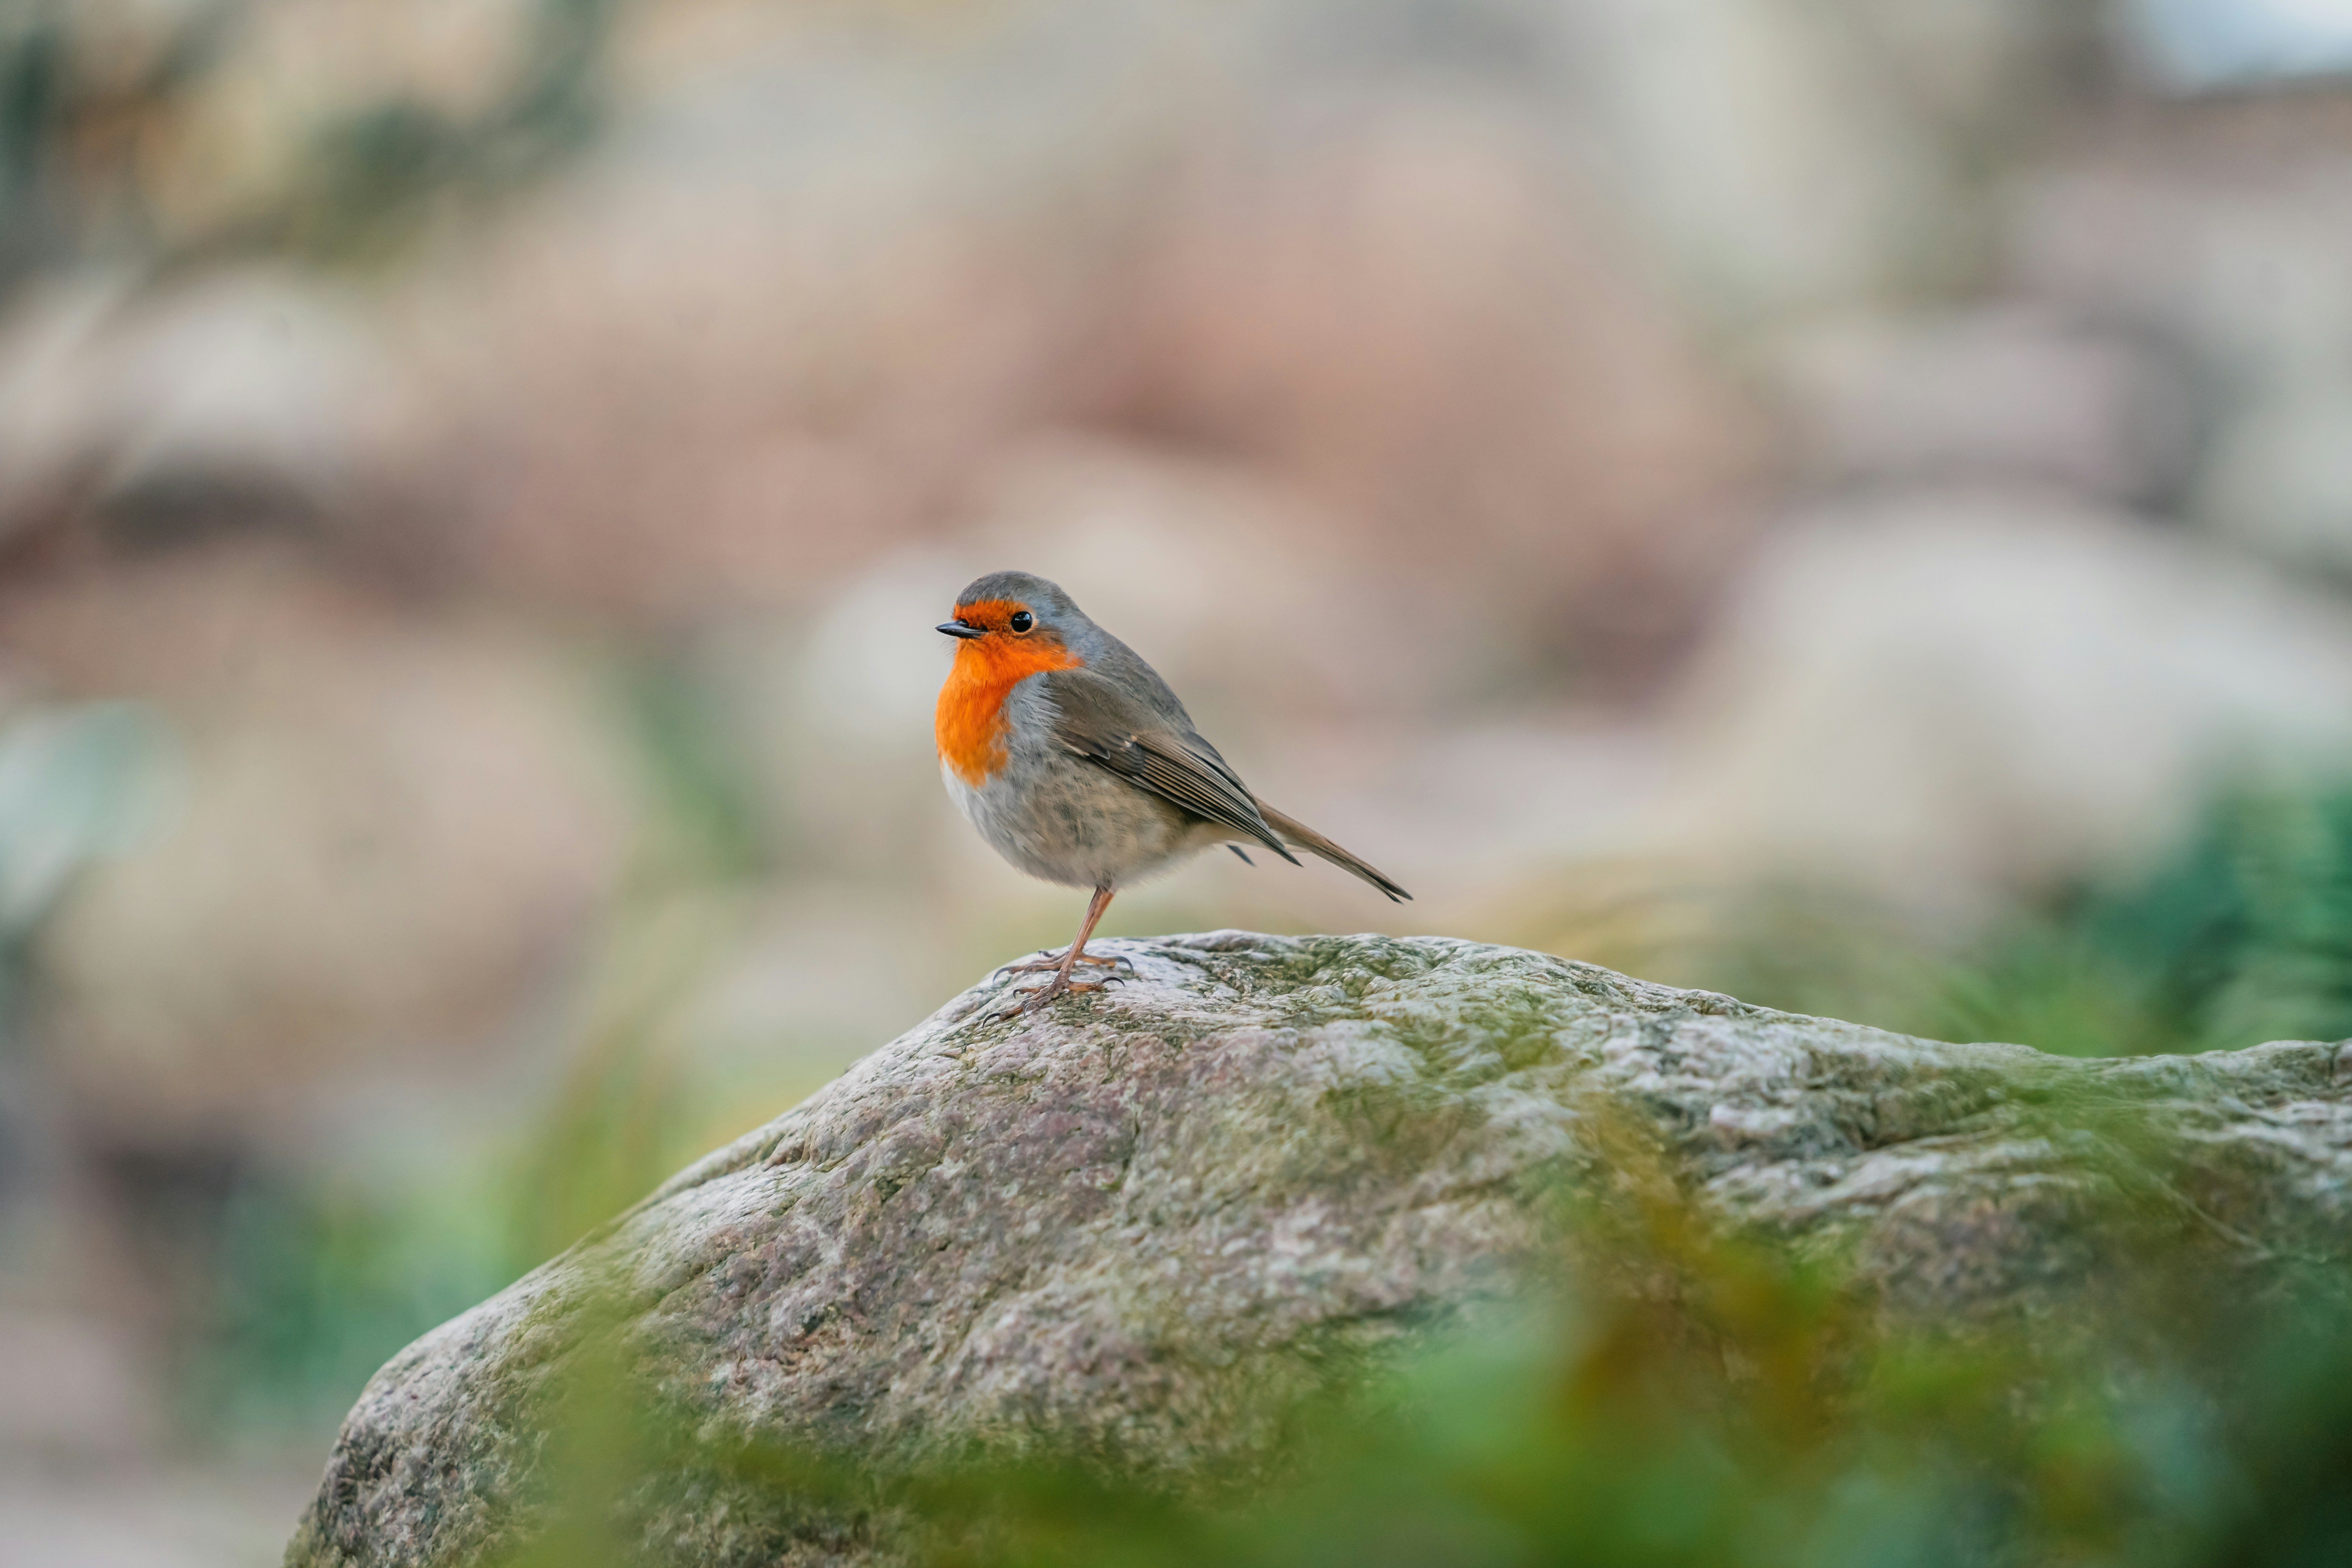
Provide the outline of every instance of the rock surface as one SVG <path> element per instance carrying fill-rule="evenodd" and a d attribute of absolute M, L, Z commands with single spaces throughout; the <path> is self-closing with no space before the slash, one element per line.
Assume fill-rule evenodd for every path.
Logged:
<path fill-rule="evenodd" d="M 1711 1216 L 1850 1256 L 1886 1313 L 1942 1321 L 2047 1308 L 2098 1277 L 2099 1227 L 2070 1224 L 2118 1181 L 2145 1183 L 2252 1280 L 2280 1261 L 2352 1254 L 2352 1046 L 2287 1043 L 2198 1058 L 2076 1062 L 2004 1045 L 1941 1045 L 1663 987 L 1533 952 L 1437 939 L 1280 938 L 1225 932 L 1108 946 L 1133 962 L 1133 984 L 1034 1019 L 998 1019 L 1008 979 L 976 986 L 793 1111 L 688 1169 L 594 1237 L 394 1357 L 362 1394 L 288 1555 L 289 1564 L 462 1564 L 500 1556 L 528 1539 L 564 1368 L 611 1346 L 712 1433 L 766 1435 L 873 1460 L 939 1453 L 968 1440 L 1066 1445 L 1155 1474 L 1243 1459 L 1267 1436 L 1251 1413 L 1422 1330 L 1475 1319 L 1545 1247 L 1538 1195 L 1603 1175 L 1594 1135 L 1605 1117 L 1648 1139 Z M 719 1489 L 685 1488 L 644 1536 L 659 1562 L 817 1563 L 894 1561 L 879 1527 L 788 1521 L 763 1532 Z M 2131 1108 L 2129 1135 L 2103 1134 L 2096 1108 Z M 2067 1102 L 2094 1109 L 2067 1131 L 2043 1112 Z"/>

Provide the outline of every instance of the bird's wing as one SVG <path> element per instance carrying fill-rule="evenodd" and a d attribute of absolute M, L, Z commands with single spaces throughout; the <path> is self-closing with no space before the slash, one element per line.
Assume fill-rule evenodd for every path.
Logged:
<path fill-rule="evenodd" d="M 1084 668 L 1047 672 L 1039 678 L 1055 708 L 1054 738 L 1066 750 L 1202 818 L 1249 837 L 1296 865 L 1297 859 L 1267 824 L 1252 795 L 1206 741 L 1188 731 L 1179 732 L 1110 680 Z"/>

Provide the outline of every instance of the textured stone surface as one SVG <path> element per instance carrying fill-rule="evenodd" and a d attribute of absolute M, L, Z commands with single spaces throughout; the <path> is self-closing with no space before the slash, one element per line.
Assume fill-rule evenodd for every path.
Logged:
<path fill-rule="evenodd" d="M 814 1440 L 866 1459 L 939 1453 L 970 1438 L 1067 1445 L 1151 1471 L 1246 1461 L 1265 1400 L 1504 1294 L 1544 1241 L 1530 1199 L 1559 1183 L 1601 1179 L 1599 1117 L 1644 1137 L 1716 1216 L 1854 1258 L 1887 1312 L 1943 1320 L 2046 1308 L 2096 1279 L 2098 1228 L 2064 1224 L 2119 1183 L 2147 1186 L 2253 1278 L 2282 1258 L 2344 1256 L 2352 1185 L 2352 1050 L 2300 1043 L 2197 1058 L 2078 1063 L 2013 1047 L 1939 1045 L 1670 989 L 1531 952 L 1437 939 L 1276 938 L 1229 932 L 1110 946 L 1133 960 L 1133 984 L 1035 1019 L 997 1019 L 1004 980 L 976 987 L 782 1118 L 689 1168 L 604 1231 L 393 1359 L 351 1413 L 289 1564 L 471 1563 L 526 1539 L 561 1373 L 595 1342 L 623 1346 L 639 1372 L 713 1432 Z M 654 1508 L 658 1558 L 693 1563 L 864 1563 L 891 1556 L 873 1521 L 754 1521 L 741 1496 L 688 1485 Z"/>

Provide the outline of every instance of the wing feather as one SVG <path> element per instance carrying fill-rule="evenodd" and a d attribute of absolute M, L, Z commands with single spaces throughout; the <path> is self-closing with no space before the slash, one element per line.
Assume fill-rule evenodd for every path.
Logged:
<path fill-rule="evenodd" d="M 1250 793 L 1207 741 L 1188 731 L 1180 732 L 1107 679 L 1083 668 L 1052 671 L 1040 678 L 1055 709 L 1054 737 L 1062 747 L 1202 819 L 1239 832 L 1295 864 L 1296 858 L 1268 825 Z"/>

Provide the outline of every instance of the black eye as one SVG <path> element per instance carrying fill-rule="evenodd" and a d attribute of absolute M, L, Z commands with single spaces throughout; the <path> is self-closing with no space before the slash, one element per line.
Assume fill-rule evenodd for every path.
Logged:
<path fill-rule="evenodd" d="M 1012 630 L 1017 634 L 1025 633 L 1031 630 L 1034 623 L 1032 615 L 1024 609 L 1012 614 L 1008 623 Z"/>

